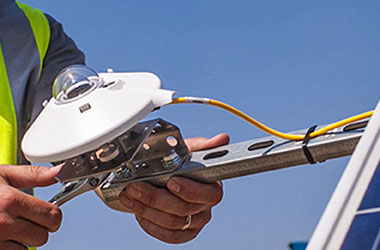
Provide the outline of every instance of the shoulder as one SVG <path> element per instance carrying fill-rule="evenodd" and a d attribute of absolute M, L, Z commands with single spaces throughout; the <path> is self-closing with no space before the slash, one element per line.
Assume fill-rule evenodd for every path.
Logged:
<path fill-rule="evenodd" d="M 60 51 L 65 51 L 69 57 L 78 56 L 77 60 L 80 60 L 76 62 L 74 63 L 79 63 L 83 64 L 84 62 L 84 56 L 83 52 L 79 49 L 75 43 L 65 32 L 63 27 L 61 23 L 56 20 L 51 16 L 47 14 L 45 14 L 46 17 L 49 23 L 50 29 L 50 41 L 47 56 L 56 53 Z M 65 57 L 65 54 L 60 54 L 59 56 Z"/>

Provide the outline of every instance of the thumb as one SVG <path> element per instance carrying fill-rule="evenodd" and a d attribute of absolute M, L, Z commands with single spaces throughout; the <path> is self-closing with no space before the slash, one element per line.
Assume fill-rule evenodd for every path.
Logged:
<path fill-rule="evenodd" d="M 211 138 L 198 137 L 186 139 L 185 142 L 187 146 L 189 151 L 191 152 L 209 149 L 214 148 L 221 146 L 226 145 L 229 143 L 229 136 L 226 134 L 222 133 L 215 136 Z"/>
<path fill-rule="evenodd" d="M 21 165 L 17 166 L 13 165 L 4 165 L 0 167 L 0 183 L 3 182 L 7 183 L 12 186 L 18 188 L 28 188 L 42 186 L 47 186 L 53 184 L 57 182 L 54 177 L 57 175 L 62 165 L 60 165 L 53 167 L 48 167 L 29 165 Z"/>

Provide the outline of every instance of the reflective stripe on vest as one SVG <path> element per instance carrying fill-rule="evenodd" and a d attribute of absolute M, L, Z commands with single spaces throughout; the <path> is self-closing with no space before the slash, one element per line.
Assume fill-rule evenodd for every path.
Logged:
<path fill-rule="evenodd" d="M 4 48 L 0 42 L 0 164 L 17 164 L 17 118 L 11 91 L 10 83 L 8 78 L 6 61 L 4 58 Z M 17 4 L 29 21 L 30 27 L 32 29 L 36 46 L 36 50 L 38 51 L 40 62 L 39 73 L 41 73 L 43 60 L 47 51 L 50 39 L 50 29 L 48 21 L 44 14 L 40 10 L 34 9 L 27 5 L 17 2 Z M 22 65 L 19 69 L 23 69 Z"/>
<path fill-rule="evenodd" d="M 0 164 L 10 164 L 14 165 L 17 164 L 17 128 L 16 115 L 13 103 L 12 95 L 8 81 L 8 78 L 4 61 L 2 48 L 0 43 L 0 132 Z"/>

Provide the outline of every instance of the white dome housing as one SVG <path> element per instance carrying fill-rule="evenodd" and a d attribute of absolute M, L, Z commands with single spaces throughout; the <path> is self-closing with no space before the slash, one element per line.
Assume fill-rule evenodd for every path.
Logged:
<path fill-rule="evenodd" d="M 132 127 L 153 110 L 158 107 L 168 104 L 172 101 L 175 92 L 161 89 L 160 79 L 155 74 L 142 72 L 134 73 L 97 73 L 89 68 L 79 65 L 75 65 L 63 70 L 56 79 L 53 88 L 53 96 L 25 134 L 21 145 L 26 158 L 33 162 L 56 162 L 76 156 L 97 148 L 113 139 Z"/>
<path fill-rule="evenodd" d="M 73 101 L 80 98 L 84 95 L 89 93 L 101 85 L 101 80 L 96 72 L 89 68 L 83 65 L 74 65 L 64 69 L 57 77 L 54 82 L 52 90 L 53 97 L 54 97 L 57 103 L 64 103 Z"/>

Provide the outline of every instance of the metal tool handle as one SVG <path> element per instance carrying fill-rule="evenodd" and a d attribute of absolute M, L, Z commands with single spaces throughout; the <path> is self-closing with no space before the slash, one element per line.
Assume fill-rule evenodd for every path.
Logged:
<path fill-rule="evenodd" d="M 104 174 L 94 177 L 82 179 L 75 181 L 70 181 L 63 184 L 59 192 L 54 197 L 49 200 L 49 202 L 58 206 L 60 206 L 83 193 L 96 189 L 104 180 L 109 174 L 107 173 L 108 174 Z"/>

